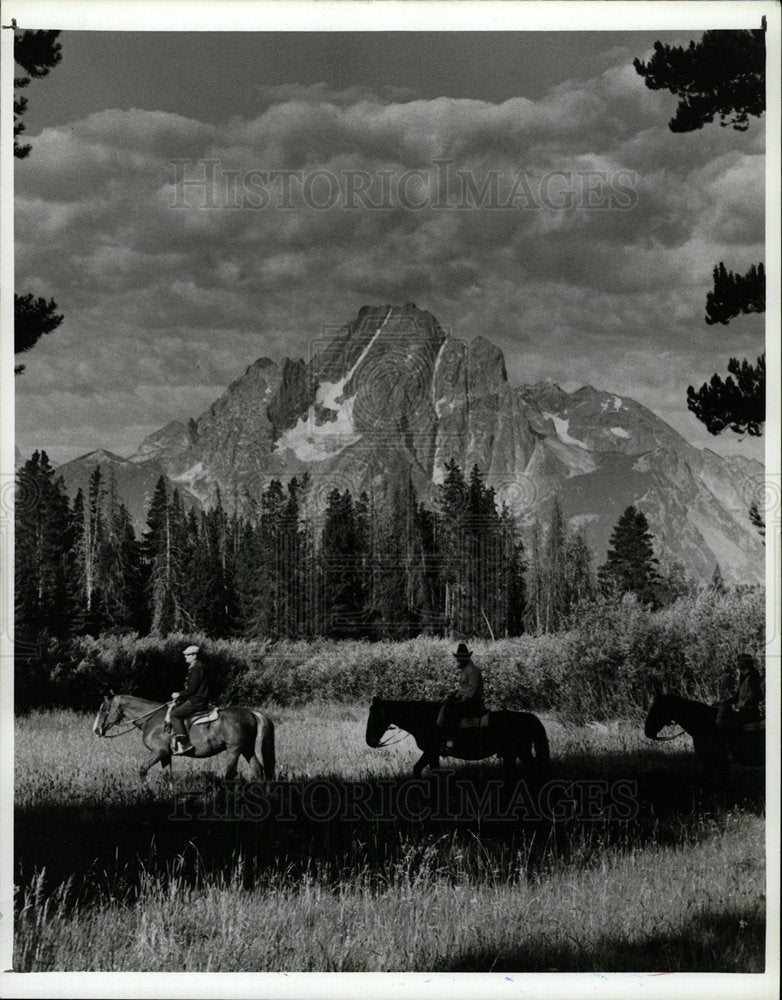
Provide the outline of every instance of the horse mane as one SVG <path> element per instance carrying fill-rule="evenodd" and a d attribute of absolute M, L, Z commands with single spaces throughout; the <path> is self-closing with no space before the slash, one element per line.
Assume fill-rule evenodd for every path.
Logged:
<path fill-rule="evenodd" d="M 667 701 L 700 708 L 710 708 L 711 706 L 704 702 L 694 699 L 686 698 L 680 695 L 672 693 L 662 693 L 657 695 L 654 702 L 667 700 Z"/>
<path fill-rule="evenodd" d="M 416 708 L 426 709 L 436 705 L 437 706 L 441 705 L 443 701 L 431 700 L 390 699 L 377 697 L 375 702 L 386 706 L 393 707 Z"/>
<path fill-rule="evenodd" d="M 140 704 L 144 707 L 151 706 L 165 707 L 166 701 L 161 701 L 153 700 L 129 693 L 119 693 L 117 694 L 113 695 L 126 701 L 132 701 Z"/>

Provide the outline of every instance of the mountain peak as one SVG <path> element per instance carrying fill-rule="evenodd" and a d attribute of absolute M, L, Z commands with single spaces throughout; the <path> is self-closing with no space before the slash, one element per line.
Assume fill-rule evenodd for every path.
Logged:
<path fill-rule="evenodd" d="M 129 460 L 104 449 L 100 448 L 79 457 L 74 461 L 88 463 L 124 464 Z"/>
<path fill-rule="evenodd" d="M 467 472 L 475 464 L 524 527 L 547 515 L 553 497 L 559 498 L 566 519 L 583 527 L 598 562 L 603 560 L 613 526 L 622 510 L 634 503 L 646 514 L 662 559 L 679 559 L 695 575 L 708 576 L 717 560 L 730 580 L 760 580 L 764 550 L 745 513 L 757 474 L 756 468 L 696 450 L 654 413 L 632 399 L 584 385 L 571 395 L 555 383 L 541 381 L 521 386 L 509 385 L 502 351 L 484 335 L 468 343 L 446 334 L 432 314 L 409 302 L 402 305 L 364 305 L 350 322 L 340 327 L 323 326 L 310 360 L 258 358 L 195 422 L 173 421 L 148 437 L 129 462 L 105 452 L 92 452 L 92 466 L 100 453 L 113 462 L 120 495 L 138 497 L 134 518 L 143 524 L 142 498 L 149 495 L 161 470 L 181 492 L 209 506 L 217 495 L 258 497 L 270 481 L 310 473 L 312 484 L 311 508 L 318 510 L 334 487 L 356 495 L 369 487 L 378 496 L 409 475 L 422 502 L 432 502 L 447 463 L 454 460 Z M 91 466 L 83 461 L 69 472 L 74 482 L 89 476 Z"/>

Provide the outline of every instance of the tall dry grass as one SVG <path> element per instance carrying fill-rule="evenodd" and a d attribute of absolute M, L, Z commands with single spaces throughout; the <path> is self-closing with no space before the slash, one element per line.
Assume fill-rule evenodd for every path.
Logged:
<path fill-rule="evenodd" d="M 103 742 L 91 735 L 89 715 L 60 711 L 31 713 L 16 722 L 17 902 L 14 968 L 19 971 L 86 970 L 213 971 L 378 971 L 391 970 L 510 971 L 760 971 L 764 959 L 764 859 L 762 787 L 739 774 L 716 787 L 705 784 L 687 746 L 650 744 L 634 722 L 576 726 L 545 716 L 554 758 L 550 778 L 580 782 L 631 780 L 637 784 L 636 813 L 620 821 L 603 811 L 589 820 L 497 823 L 414 820 L 315 820 L 297 807 L 293 820 L 172 821 L 172 793 L 159 773 L 142 789 L 135 770 L 143 752 L 137 735 Z M 418 754 L 409 740 L 379 751 L 365 745 L 366 706 L 322 703 L 277 708 L 278 757 L 284 783 L 404 783 Z M 221 761 L 177 761 L 176 790 L 206 801 Z M 459 767 L 455 772 L 479 791 L 498 772 L 490 762 L 485 768 Z"/>

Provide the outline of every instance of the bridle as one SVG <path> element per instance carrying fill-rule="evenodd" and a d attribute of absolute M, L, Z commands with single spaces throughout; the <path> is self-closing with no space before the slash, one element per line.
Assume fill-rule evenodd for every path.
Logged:
<path fill-rule="evenodd" d="M 137 722 L 147 718 L 164 707 L 168 703 L 164 703 L 152 710 L 133 719 L 126 719 L 122 714 L 115 720 L 107 725 L 103 734 L 103 738 L 117 738 L 125 735 L 133 731 Z M 121 723 L 123 721 L 127 721 L 131 722 L 131 727 L 119 733 L 108 735 L 108 730 Z"/>

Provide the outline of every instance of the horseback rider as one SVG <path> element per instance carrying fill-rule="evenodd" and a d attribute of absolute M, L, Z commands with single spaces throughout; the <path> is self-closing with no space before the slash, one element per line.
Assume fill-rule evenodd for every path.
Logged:
<path fill-rule="evenodd" d="M 739 673 L 737 690 L 732 696 L 719 704 L 716 720 L 716 727 L 724 731 L 737 732 L 744 726 L 762 721 L 761 708 L 763 700 L 763 691 L 762 682 L 753 657 L 749 654 L 743 653 L 738 658 Z"/>
<path fill-rule="evenodd" d="M 197 645 L 189 645 L 183 653 L 188 669 L 185 687 L 181 692 L 172 692 L 172 698 L 175 703 L 170 712 L 170 718 L 172 723 L 174 747 L 172 753 L 178 755 L 184 754 L 194 749 L 187 736 L 184 720 L 207 708 L 209 700 L 209 690 L 206 667 L 203 659 L 199 656 L 200 650 Z"/>
<path fill-rule="evenodd" d="M 485 713 L 483 679 L 481 671 L 472 661 L 472 653 L 463 642 L 458 644 L 457 651 L 453 653 L 459 673 L 459 688 L 443 702 L 437 720 L 437 725 L 446 737 L 454 728 L 458 728 L 462 719 L 478 717 Z M 450 748 L 454 745 L 451 740 L 446 740 L 446 748 Z"/>

